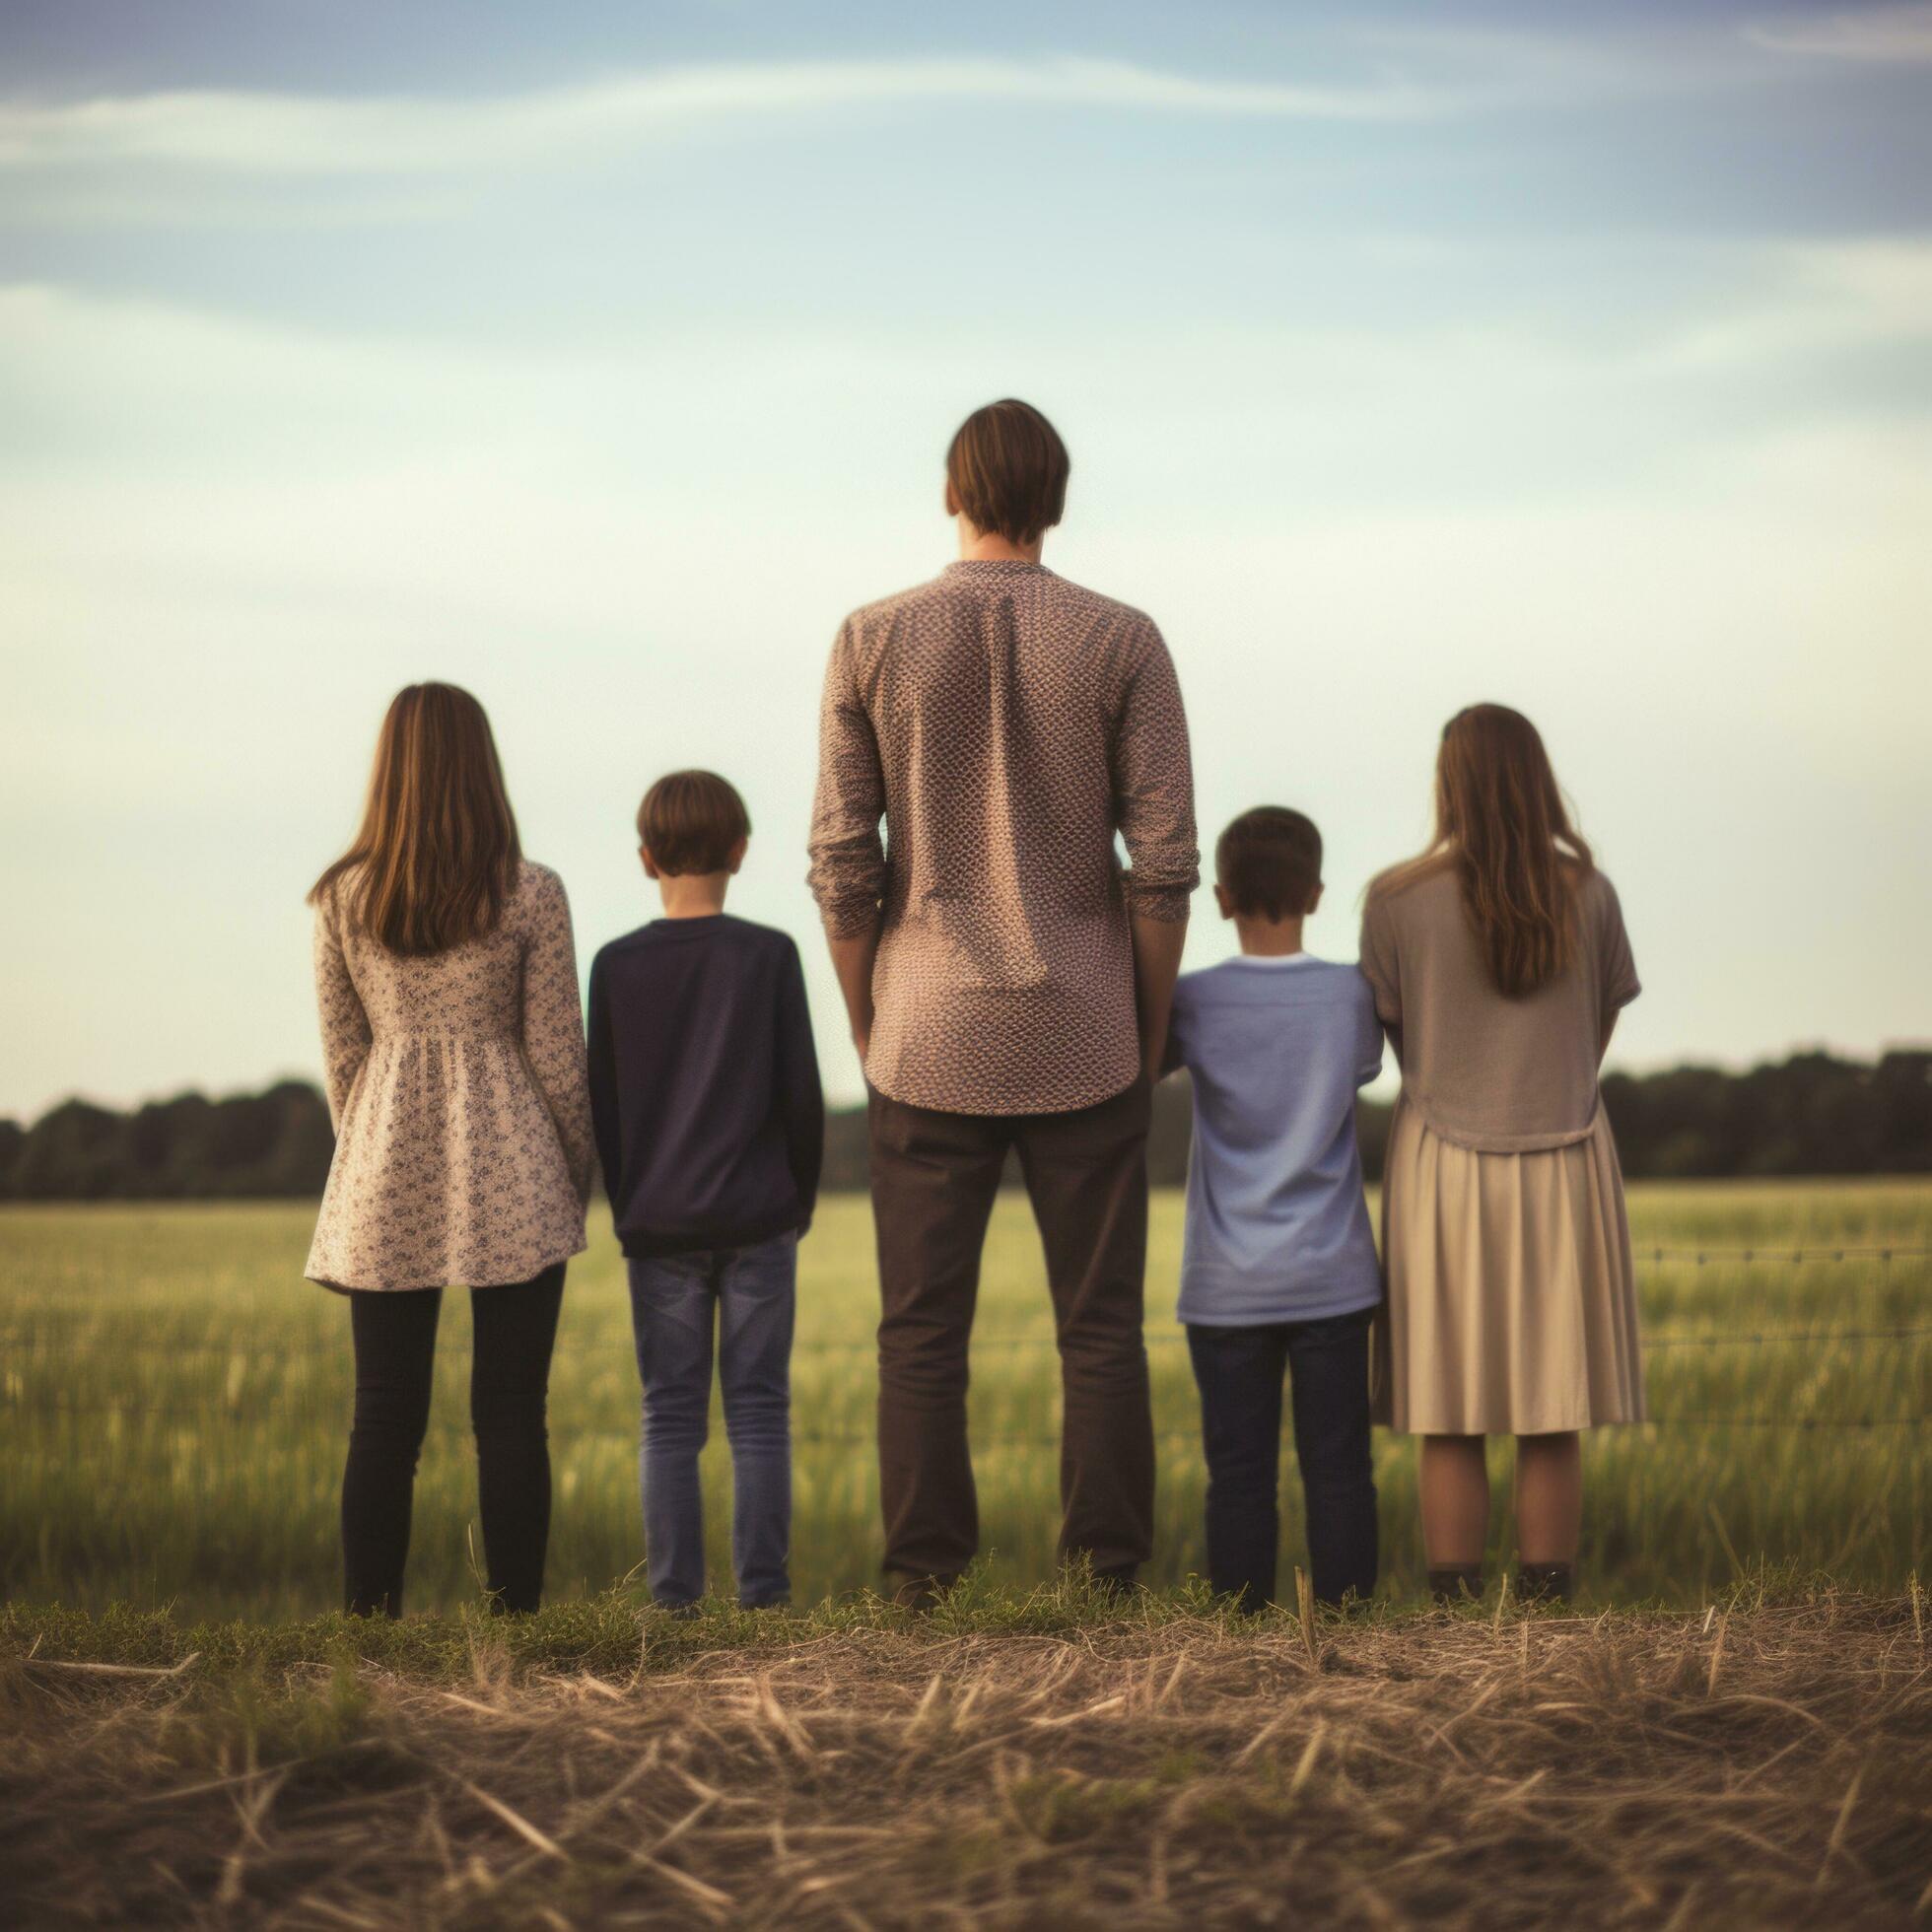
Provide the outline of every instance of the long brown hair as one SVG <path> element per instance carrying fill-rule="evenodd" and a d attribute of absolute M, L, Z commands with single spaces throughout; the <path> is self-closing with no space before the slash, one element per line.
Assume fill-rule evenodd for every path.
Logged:
<path fill-rule="evenodd" d="M 349 850 L 323 872 L 308 896 L 311 904 L 342 882 L 339 905 L 350 925 L 399 955 L 430 955 L 493 932 L 517 880 L 521 849 L 487 713 L 472 694 L 450 684 L 429 682 L 403 688 L 391 702 L 380 728 L 362 824 Z"/>
<path fill-rule="evenodd" d="M 1541 736 L 1527 717 L 1505 706 L 1484 703 L 1461 710 L 1444 727 L 1437 761 L 1434 837 L 1424 853 L 1374 880 L 1371 896 L 1397 890 L 1429 872 L 1453 865 L 1498 991 L 1512 999 L 1532 993 L 1564 971 L 1574 955 L 1576 884 L 1595 868 L 1590 848 L 1572 824 Z"/>

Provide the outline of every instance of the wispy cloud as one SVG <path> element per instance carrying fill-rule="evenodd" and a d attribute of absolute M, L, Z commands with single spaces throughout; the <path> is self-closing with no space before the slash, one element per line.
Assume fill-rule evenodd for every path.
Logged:
<path fill-rule="evenodd" d="M 1760 248 L 1756 294 L 1678 330 L 1661 349 L 1661 364 L 1741 371 L 1758 364 L 1898 344 L 1932 342 L 1932 242 L 1912 237 L 1881 237 L 1835 242 L 1797 242 Z"/>
<path fill-rule="evenodd" d="M 1898 4 L 1840 10 L 1806 19 L 1755 24 L 1746 29 L 1747 37 L 1757 45 L 1778 53 L 1873 64 L 1932 64 L 1932 4 Z"/>
<path fill-rule="evenodd" d="M 496 164 L 532 164 L 619 148 L 694 124 L 873 104 L 907 105 L 946 101 L 1007 101 L 1206 116 L 1376 121 L 1416 118 L 1447 111 L 1454 98 L 1398 81 L 1355 88 L 1203 78 L 1113 61 L 1068 57 L 1038 60 L 968 58 L 706 66 L 670 69 L 518 95 L 453 101 L 417 97 L 359 99 L 231 91 L 173 92 L 0 106 L 0 167 L 16 169 L 136 162 L 307 175 L 445 174 Z"/>

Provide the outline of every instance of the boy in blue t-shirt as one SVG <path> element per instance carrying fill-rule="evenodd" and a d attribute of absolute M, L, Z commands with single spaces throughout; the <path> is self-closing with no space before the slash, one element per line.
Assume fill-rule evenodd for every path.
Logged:
<path fill-rule="evenodd" d="M 1377 1575 L 1377 1518 L 1370 1451 L 1368 1331 L 1383 1288 L 1364 1197 L 1355 1133 L 1355 1089 L 1377 1076 L 1383 1050 L 1370 988 L 1356 967 L 1317 960 L 1301 949 L 1302 923 L 1321 901 L 1322 840 L 1302 813 L 1261 806 L 1234 819 L 1216 843 L 1216 902 L 1238 932 L 1242 955 L 1178 981 L 1166 1064 L 1192 1074 L 1194 1122 L 1180 1303 L 1201 1399 L 1208 1472 L 1207 1536 L 1211 1588 L 1257 1610 L 1275 1597 L 1278 1535 L 1276 1496 L 1284 1369 L 1290 1382 L 1314 1593 L 1325 1604 L 1371 1594 Z"/>

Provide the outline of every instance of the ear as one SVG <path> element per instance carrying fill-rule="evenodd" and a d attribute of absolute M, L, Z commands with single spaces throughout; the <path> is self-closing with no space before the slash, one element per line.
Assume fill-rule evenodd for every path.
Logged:
<path fill-rule="evenodd" d="M 725 868 L 728 875 L 736 875 L 744 861 L 748 847 L 748 837 L 741 837 L 734 844 L 726 856 Z"/>
<path fill-rule="evenodd" d="M 949 476 L 943 486 L 943 506 L 945 516 L 949 518 L 956 518 L 962 513 Z"/>
<path fill-rule="evenodd" d="M 641 845 L 639 849 L 639 857 L 646 876 L 655 881 L 660 878 L 661 874 L 649 848 Z"/>
<path fill-rule="evenodd" d="M 1216 903 L 1221 919 L 1230 920 L 1235 917 L 1235 912 L 1226 888 L 1221 883 L 1217 882 L 1212 886 Z"/>
<path fill-rule="evenodd" d="M 1318 881 L 1313 890 L 1307 904 L 1304 916 L 1312 916 L 1318 909 L 1322 899 L 1324 888 L 1323 882 Z"/>

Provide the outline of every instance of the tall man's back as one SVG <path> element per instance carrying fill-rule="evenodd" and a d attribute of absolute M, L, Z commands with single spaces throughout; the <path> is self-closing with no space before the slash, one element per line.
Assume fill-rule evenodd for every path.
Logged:
<path fill-rule="evenodd" d="M 1152 1070 L 1158 1063 L 1198 862 L 1188 743 L 1178 685 L 1160 634 L 1143 614 L 1060 579 L 1038 562 L 1044 533 L 1062 515 L 1069 460 L 1050 423 L 1025 404 L 1006 400 L 969 417 L 947 454 L 946 511 L 958 519 L 961 557 L 932 582 L 854 612 L 837 635 L 825 687 L 810 872 L 870 1087 L 871 1171 L 881 1282 L 879 1433 L 886 1570 L 910 1602 L 951 1583 L 978 1549 L 977 1504 L 966 1435 L 967 1355 L 985 1229 L 1008 1148 L 1016 1147 L 1045 1249 L 1063 1369 L 1062 1559 L 1086 1556 L 1098 1576 L 1129 1581 L 1150 1548 L 1154 1458 L 1141 1326 L 1146 1215 L 1144 1149 Z M 1118 832 L 1132 862 L 1123 874 L 1114 856 Z"/>

